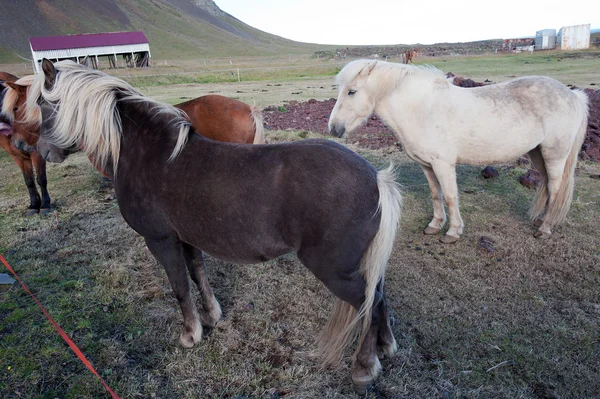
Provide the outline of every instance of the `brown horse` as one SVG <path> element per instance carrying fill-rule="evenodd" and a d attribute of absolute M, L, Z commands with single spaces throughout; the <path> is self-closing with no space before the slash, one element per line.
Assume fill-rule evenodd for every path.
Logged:
<path fill-rule="evenodd" d="M 224 96 L 210 94 L 175 105 L 187 114 L 194 130 L 198 133 L 212 140 L 226 142 L 256 144 L 264 144 L 265 140 L 262 114 L 260 110 L 243 102 Z"/>
<path fill-rule="evenodd" d="M 27 187 L 29 192 L 30 204 L 26 212 L 26 216 L 31 216 L 39 213 L 46 214 L 50 212 L 50 197 L 47 190 L 46 162 L 33 147 L 33 151 L 26 151 L 18 148 L 13 144 L 11 140 L 13 132 L 13 119 L 9 116 L 22 112 L 22 107 L 24 103 L 24 98 L 23 101 L 16 103 L 11 103 L 9 107 L 11 112 L 7 114 L 3 112 L 0 113 L 0 145 L 13 159 L 22 172 Z M 9 85 L 18 80 L 18 77 L 5 72 L 0 72 L 0 79 L 5 85 Z M 4 101 L 8 88 L 2 88 L 0 96 L 0 109 L 4 110 Z M 35 172 L 37 172 L 37 182 L 40 187 L 42 193 L 41 198 L 36 186 Z"/>
<path fill-rule="evenodd" d="M 340 360 L 344 349 L 359 334 L 359 344 L 351 377 L 356 389 L 362 393 L 375 378 L 381 368 L 377 353 L 392 355 L 397 347 L 389 323 L 384 288 L 385 269 L 393 247 L 400 215 L 401 196 L 391 168 L 379 172 L 367 161 L 342 145 L 323 139 L 268 145 L 246 145 L 217 142 L 189 132 L 189 126 L 179 109 L 145 98 L 124 81 L 71 62 L 52 63 L 45 59 L 42 64 L 43 72 L 29 89 L 28 117 L 41 123 L 38 149 L 42 155 L 66 159 L 65 150 L 76 146 L 91 154 L 113 178 L 119 208 L 126 222 L 145 239 L 148 248 L 165 269 L 183 314 L 184 328 L 179 343 L 190 348 L 202 338 L 202 325 L 214 326 L 221 317 L 220 307 L 205 276 L 202 253 L 206 252 L 219 259 L 237 263 L 260 263 L 291 252 L 339 299 L 321 339 L 325 362 L 334 364 Z M 188 273 L 199 289 L 202 300 L 200 316 L 190 293 Z"/>

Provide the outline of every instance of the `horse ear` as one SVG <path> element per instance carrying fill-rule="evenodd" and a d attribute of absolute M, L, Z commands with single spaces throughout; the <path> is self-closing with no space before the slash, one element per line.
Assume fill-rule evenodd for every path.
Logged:
<path fill-rule="evenodd" d="M 368 77 L 376 65 L 377 63 L 377 61 L 369 61 L 371 62 L 367 63 L 359 73 L 359 76 L 363 78 L 364 78 Z"/>
<path fill-rule="evenodd" d="M 20 94 L 26 94 L 27 92 L 27 87 L 25 86 L 20 85 L 13 82 L 5 82 L 4 85 L 11 88 Z"/>
<path fill-rule="evenodd" d="M 54 66 L 52 62 L 45 58 L 44 58 L 42 62 L 42 69 L 44 73 L 45 77 L 45 82 L 44 87 L 47 89 L 45 90 L 49 90 L 53 87 L 56 75 L 56 71 Z"/>

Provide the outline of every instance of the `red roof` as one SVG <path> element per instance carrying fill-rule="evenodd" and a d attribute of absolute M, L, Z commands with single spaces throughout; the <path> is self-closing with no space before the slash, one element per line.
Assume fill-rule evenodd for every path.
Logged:
<path fill-rule="evenodd" d="M 54 50 L 92 47 L 113 46 L 135 44 L 148 43 L 148 39 L 145 37 L 144 33 L 140 31 L 134 32 L 116 32 L 88 34 L 83 34 L 63 36 L 33 37 L 29 38 L 33 51 Z"/>

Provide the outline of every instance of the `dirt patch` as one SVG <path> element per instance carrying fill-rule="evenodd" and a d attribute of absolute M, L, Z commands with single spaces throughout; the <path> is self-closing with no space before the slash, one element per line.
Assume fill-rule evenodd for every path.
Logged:
<path fill-rule="evenodd" d="M 311 99 L 305 102 L 289 101 L 286 105 L 277 107 L 273 106 L 264 109 L 265 128 L 272 130 L 305 130 L 325 135 L 328 135 L 328 121 L 332 110 L 336 102 L 336 98 L 332 98 L 324 101 L 319 101 L 315 99 Z M 376 149 L 388 147 L 399 146 L 398 142 L 390 128 L 385 125 L 375 114 L 368 119 L 366 123 L 357 129 L 349 135 L 349 140 L 354 143 L 364 148 L 372 149 Z"/>
<path fill-rule="evenodd" d="M 589 114 L 587 134 L 580 155 L 585 159 L 589 159 L 600 163 L 600 90 L 584 89 L 589 98 Z"/>
<path fill-rule="evenodd" d="M 328 135 L 328 120 L 336 101 L 335 97 L 328 100 L 320 101 L 313 99 L 303 102 L 291 100 L 282 106 L 269 106 L 264 109 L 265 128 L 272 130 L 305 130 L 321 134 Z M 364 124 L 349 135 L 349 141 L 364 148 L 375 149 L 390 147 L 401 149 L 401 146 L 391 130 L 374 114 Z M 580 158 L 600 162 L 600 90 L 584 89 L 589 98 L 589 116 L 587 134 L 580 153 Z M 474 82 L 473 80 L 455 76 L 454 84 L 463 87 L 475 87 L 485 85 L 485 82 Z"/>

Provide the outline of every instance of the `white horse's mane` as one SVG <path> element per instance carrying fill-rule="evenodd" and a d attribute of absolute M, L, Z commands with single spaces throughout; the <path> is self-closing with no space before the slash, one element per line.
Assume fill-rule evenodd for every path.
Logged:
<path fill-rule="evenodd" d="M 403 76 L 421 73 L 433 79 L 446 79 L 445 74 L 440 70 L 430 65 L 424 65 L 420 66 L 396 63 L 377 60 L 363 59 L 359 59 L 348 63 L 339 73 L 336 78 L 336 83 L 341 87 L 350 84 L 363 69 L 368 66 L 374 64 L 370 77 L 376 77 L 369 80 L 376 80 L 375 84 L 378 86 L 385 86 L 390 87 L 389 80 L 395 80 L 397 84 Z"/>
<path fill-rule="evenodd" d="M 48 91 L 44 86 L 45 74 L 38 74 L 29 88 L 25 121 L 41 123 L 41 115 L 37 101 L 40 96 L 54 106 L 55 118 L 54 130 L 50 133 L 55 145 L 65 148 L 76 146 L 82 147 L 88 155 L 92 155 L 99 167 L 104 167 L 111 156 L 114 170 L 116 174 L 122 136 L 122 123 L 117 106 L 117 102 L 143 102 L 152 105 L 152 115 L 163 114 L 173 115 L 172 122 L 179 130 L 176 146 L 168 160 L 174 159 L 182 150 L 187 140 L 190 126 L 182 111 L 170 105 L 161 103 L 144 96 L 123 80 L 117 78 L 70 61 L 64 61 L 53 64 L 57 72 L 53 88 Z"/>

